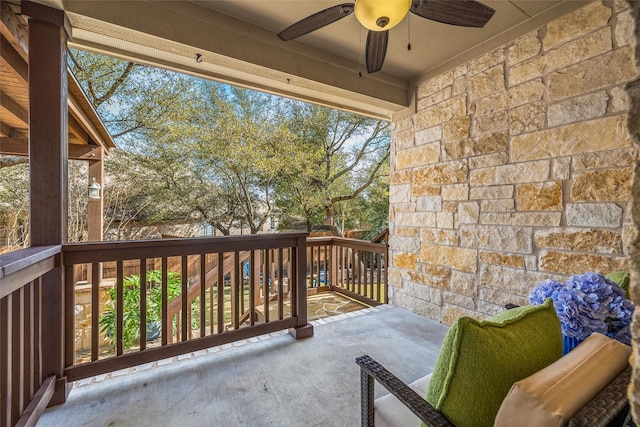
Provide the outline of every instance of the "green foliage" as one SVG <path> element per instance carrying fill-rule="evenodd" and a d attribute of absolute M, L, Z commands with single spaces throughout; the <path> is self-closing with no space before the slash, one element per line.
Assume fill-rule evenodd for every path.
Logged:
<path fill-rule="evenodd" d="M 140 275 L 133 275 L 125 278 L 123 284 L 123 347 L 128 349 L 140 341 Z M 147 274 L 147 325 L 153 322 L 161 323 L 162 317 L 162 281 L 161 270 L 149 270 Z M 103 312 L 99 321 L 101 330 L 109 340 L 115 342 L 117 335 L 117 287 L 109 289 L 110 299 L 106 304 L 106 308 Z M 174 272 L 167 272 L 167 295 L 169 303 L 181 294 L 181 282 L 180 275 Z"/>

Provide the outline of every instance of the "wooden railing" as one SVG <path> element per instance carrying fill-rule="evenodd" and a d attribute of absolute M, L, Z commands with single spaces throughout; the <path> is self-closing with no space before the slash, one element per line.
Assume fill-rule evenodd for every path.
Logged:
<path fill-rule="evenodd" d="M 318 237 L 307 239 L 308 261 L 307 269 L 309 278 L 308 283 L 309 287 L 338 292 L 372 306 L 383 304 L 388 302 L 386 266 L 388 248 L 385 243 L 374 243 L 364 240 L 351 239 L 335 237 Z"/>
<path fill-rule="evenodd" d="M 48 376 L 43 367 L 43 341 L 57 339 L 60 346 L 62 338 L 61 331 L 48 331 L 42 321 L 43 305 L 43 276 L 60 266 L 59 254 L 61 250 L 61 246 L 48 246 L 23 249 L 0 256 L 0 426 L 34 425 L 54 394 L 56 376 Z"/>
<path fill-rule="evenodd" d="M 312 326 L 307 324 L 306 301 L 306 233 L 284 233 L 270 235 L 156 240 L 125 242 L 68 244 L 63 246 L 66 297 L 65 304 L 65 329 L 67 336 L 65 354 L 65 373 L 70 381 L 121 369 L 288 328 L 295 338 L 312 336 Z M 86 321 L 90 324 L 90 350 L 86 354 L 76 351 L 76 317 L 74 298 L 74 267 L 85 263 L 91 281 L 91 309 Z M 101 309 L 100 284 L 103 263 L 115 263 L 116 274 L 113 303 Z M 100 323 L 110 309 L 112 345 L 105 353 L 100 346 Z M 159 283 L 147 283 L 149 259 L 161 267 Z M 124 276 L 124 262 L 136 260 L 138 267 L 137 282 Z M 158 338 L 149 342 L 149 329 L 159 331 Z M 242 273 L 247 259 L 251 268 L 247 279 Z M 180 271 L 171 271 L 168 266 L 180 264 Z M 189 275 L 189 269 L 197 264 L 197 274 Z"/>

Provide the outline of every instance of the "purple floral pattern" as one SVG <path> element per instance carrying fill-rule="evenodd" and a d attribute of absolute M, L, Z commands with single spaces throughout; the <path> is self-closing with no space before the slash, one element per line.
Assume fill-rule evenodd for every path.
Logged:
<path fill-rule="evenodd" d="M 532 290 L 529 298 L 531 304 L 541 304 L 549 297 L 553 299 L 555 309 L 561 322 L 562 333 L 566 337 L 584 340 L 593 332 L 599 332 L 626 344 L 630 344 L 631 338 L 630 325 L 634 309 L 632 302 L 625 298 L 625 292 L 617 284 L 597 273 L 589 272 L 584 274 L 572 276 L 563 283 L 552 280 L 546 280 L 540 283 Z"/>

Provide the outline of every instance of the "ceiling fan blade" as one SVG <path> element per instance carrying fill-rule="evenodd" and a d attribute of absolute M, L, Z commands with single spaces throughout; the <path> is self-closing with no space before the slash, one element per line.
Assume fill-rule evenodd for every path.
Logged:
<path fill-rule="evenodd" d="M 492 17 L 495 11 L 494 9 L 479 2 L 474 0 L 413 0 L 410 8 L 411 12 L 421 17 L 446 24 L 468 27 L 483 27 Z"/>
<path fill-rule="evenodd" d="M 386 31 L 369 31 L 368 33 L 366 47 L 366 64 L 368 73 L 373 73 L 378 71 L 382 68 L 386 55 L 388 40 L 388 30 Z"/>
<path fill-rule="evenodd" d="M 326 9 L 309 16 L 293 24 L 282 31 L 277 35 L 281 40 L 286 41 L 296 38 L 316 30 L 339 20 L 351 14 L 354 10 L 354 3 L 344 3 Z"/>

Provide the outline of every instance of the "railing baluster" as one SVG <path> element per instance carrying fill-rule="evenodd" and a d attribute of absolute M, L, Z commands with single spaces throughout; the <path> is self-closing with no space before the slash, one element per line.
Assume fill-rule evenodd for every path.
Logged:
<path fill-rule="evenodd" d="M 41 352 L 42 332 L 42 300 L 41 279 L 39 276 L 33 283 L 34 305 L 34 374 L 33 376 L 34 390 L 38 389 L 42 383 L 43 380 L 42 375 L 42 356 Z"/>
<path fill-rule="evenodd" d="M 283 249 L 279 247 L 278 252 L 278 318 L 279 320 L 283 319 L 284 315 L 284 279 L 283 264 L 284 266 L 283 259 Z"/>
<path fill-rule="evenodd" d="M 173 341 L 174 340 L 169 341 L 169 338 L 172 338 L 172 326 L 173 320 L 168 318 L 168 261 L 166 257 L 162 257 L 161 264 L 161 298 L 162 302 L 161 307 L 162 329 L 162 345 L 164 346 Z"/>
<path fill-rule="evenodd" d="M 24 367 L 23 363 L 24 353 L 24 343 L 23 318 L 22 314 L 24 303 L 24 286 L 12 294 L 12 344 L 11 348 L 12 356 L 12 363 L 11 368 L 13 373 L 11 389 L 13 394 L 11 407 L 12 419 L 14 423 L 18 420 L 24 406 L 23 397 L 21 391 L 23 384 L 22 379 L 24 375 Z"/>
<path fill-rule="evenodd" d="M 91 263 L 91 281 L 92 279 L 91 288 L 91 362 L 99 359 L 99 336 L 100 330 L 99 321 L 100 301 L 99 297 L 100 287 L 100 278 L 99 273 L 100 263 Z"/>
<path fill-rule="evenodd" d="M 140 345 L 140 351 L 146 350 L 147 334 L 147 262 L 146 258 L 141 258 L 139 264 L 140 300 L 140 323 L 139 327 Z"/>
<path fill-rule="evenodd" d="M 123 342 L 124 326 L 124 306 L 123 263 L 122 261 L 117 261 L 116 268 L 116 292 L 117 298 L 116 307 L 117 327 L 116 325 L 117 337 L 117 355 L 123 354 L 124 350 Z"/>
<path fill-rule="evenodd" d="M 317 277 L 316 279 L 317 283 L 317 287 L 321 287 L 321 270 L 320 272 L 321 266 L 321 246 L 317 246 L 315 249 L 316 253 Z M 315 282 L 313 286 L 316 286 Z"/>
<path fill-rule="evenodd" d="M 375 262 L 375 253 L 371 252 L 369 252 L 369 264 L 370 282 L 370 286 L 371 298 L 374 299 L 378 298 L 379 299 L 375 294 L 374 268 Z"/>
<path fill-rule="evenodd" d="M 264 270 L 262 283 L 264 303 L 264 322 L 267 323 L 269 322 L 269 301 L 270 299 L 269 284 L 271 280 L 270 270 L 269 266 L 270 261 L 269 250 L 264 250 Z"/>
<path fill-rule="evenodd" d="M 200 273 L 199 271 L 200 279 L 199 281 L 200 285 L 200 310 L 199 308 L 200 316 L 200 337 L 206 336 L 205 326 L 206 328 L 206 289 L 207 291 L 206 282 L 206 256 L 203 252 L 200 255 Z"/>
<path fill-rule="evenodd" d="M 11 353 L 12 341 L 12 300 L 13 294 L 10 294 L 4 298 L 0 299 L 0 370 L 4 375 L 0 376 L 0 426 L 4 427 L 12 425 L 11 418 L 12 395 L 11 391 L 13 374 L 12 367 Z"/>
<path fill-rule="evenodd" d="M 60 335 L 66 337 L 63 345 L 65 349 L 65 366 L 70 366 L 74 364 L 75 360 L 75 285 L 73 282 L 73 266 L 66 266 L 64 269 L 64 284 L 63 282 L 64 302 L 65 312 L 71 314 L 64 317 L 64 324 L 65 332 Z"/>
<path fill-rule="evenodd" d="M 24 298 L 23 305 L 24 309 L 23 318 L 24 342 L 24 350 L 23 354 L 24 362 L 24 375 L 22 380 L 23 386 L 23 401 L 27 406 L 35 392 L 32 387 L 33 385 L 32 379 L 33 371 L 33 357 L 32 353 L 33 339 L 33 299 L 32 288 L 34 283 L 29 283 L 24 288 Z"/>
<path fill-rule="evenodd" d="M 258 279 L 255 272 L 260 270 L 260 266 L 256 264 L 256 251 L 252 250 L 250 256 L 249 286 L 249 319 L 251 327 L 255 324 L 255 311 L 256 301 L 255 296 L 256 286 L 256 282 Z M 243 307 L 242 311 L 244 316 L 245 311 Z"/>
<path fill-rule="evenodd" d="M 188 299 L 188 256 L 182 256 L 181 261 L 181 292 L 180 296 L 181 300 L 182 320 L 181 337 L 183 342 L 190 338 L 191 334 L 190 320 L 191 314 L 190 305 Z"/>
<path fill-rule="evenodd" d="M 231 279 L 232 283 L 231 284 L 232 287 L 231 292 L 231 301 L 232 321 L 233 329 L 238 329 L 239 327 L 240 295 L 244 300 L 244 292 L 239 293 L 239 289 L 242 284 L 242 278 L 240 272 L 240 261 L 239 252 L 235 251 L 233 257 L 233 273 Z"/>
<path fill-rule="evenodd" d="M 377 266 L 377 277 L 378 275 L 377 281 L 378 297 L 378 301 L 382 303 L 385 303 L 386 297 L 386 291 L 387 293 L 386 287 L 382 287 L 382 274 L 381 276 L 382 268 L 382 255 L 381 253 L 378 257 Z M 383 296 L 381 292 L 382 289 L 386 290 L 385 291 L 385 295 Z"/>
<path fill-rule="evenodd" d="M 217 302 L 218 326 L 217 330 L 219 334 L 220 333 L 224 332 L 224 274 L 224 253 L 220 252 L 218 255 L 218 270 L 217 293 Z"/>

